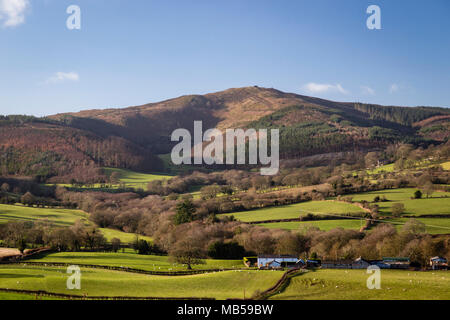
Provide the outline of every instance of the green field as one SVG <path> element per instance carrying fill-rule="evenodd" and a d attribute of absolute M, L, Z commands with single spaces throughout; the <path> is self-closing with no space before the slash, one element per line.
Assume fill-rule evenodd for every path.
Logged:
<path fill-rule="evenodd" d="M 26 207 L 19 205 L 6 205 L 0 204 L 0 224 L 16 221 L 25 221 L 39 222 L 37 221 L 47 222 L 56 227 L 67 227 L 73 225 L 77 220 L 81 220 L 87 225 L 93 224 L 88 219 L 88 214 L 80 210 L 65 209 L 43 208 Z M 136 234 L 126 233 L 118 230 L 101 228 L 101 231 L 109 242 L 113 238 L 119 238 L 124 243 L 134 242 Z M 139 236 L 139 238 L 144 240 L 151 241 L 151 237 Z"/>
<path fill-rule="evenodd" d="M 298 230 L 311 226 L 319 228 L 320 230 L 327 231 L 337 228 L 360 230 L 361 227 L 365 225 L 365 221 L 353 219 L 349 219 L 347 220 L 321 220 L 315 221 L 293 222 L 263 223 L 258 225 L 262 227 L 273 229 Z M 416 218 L 416 220 L 425 224 L 427 233 L 432 234 L 450 234 L 450 218 Z M 401 218 L 397 219 L 392 219 L 384 220 L 388 223 L 392 223 L 398 230 L 401 230 L 404 224 L 410 220 L 409 218 Z"/>
<path fill-rule="evenodd" d="M 444 170 L 450 170 L 450 161 L 444 162 L 439 164 L 435 164 L 429 161 L 425 160 L 421 161 L 417 161 L 414 168 L 418 169 L 425 168 L 437 165 L 441 165 Z M 377 174 L 385 172 L 387 173 L 395 171 L 395 167 L 394 162 L 390 164 L 384 165 L 371 170 L 366 170 L 367 174 L 371 175 L 373 174 Z"/>
<path fill-rule="evenodd" d="M 315 221 L 293 222 L 289 222 L 269 223 L 257 224 L 260 226 L 273 229 L 300 230 L 298 229 L 302 228 L 306 228 L 310 226 L 317 227 L 321 230 L 326 231 L 336 228 L 360 230 L 361 226 L 365 226 L 365 220 L 362 221 L 354 219 L 349 219 L 347 220 L 323 220 Z"/>
<path fill-rule="evenodd" d="M 450 218 L 415 218 L 415 220 L 419 221 L 425 224 L 426 228 L 426 232 L 430 234 L 450 234 Z M 387 221 L 393 222 L 397 229 L 401 229 L 405 223 L 411 219 L 405 218 L 400 218 L 398 219 L 391 219 Z"/>
<path fill-rule="evenodd" d="M 238 212 L 230 214 L 225 214 L 229 216 L 233 215 L 236 219 L 244 222 L 265 221 L 283 219 L 296 219 L 309 213 L 318 214 L 334 214 L 338 215 L 345 214 L 353 214 L 364 213 L 363 209 L 355 205 L 341 202 L 331 201 L 310 201 L 301 203 L 283 206 L 266 208 L 248 211 Z"/>
<path fill-rule="evenodd" d="M 27 266 L 18 264 L 0 266 L 0 287 L 21 290 L 44 290 L 48 292 L 78 295 L 85 295 L 89 297 L 104 296 L 161 297 L 199 297 L 220 299 L 241 298 L 249 298 L 257 291 L 263 291 L 274 285 L 282 275 L 282 271 L 256 271 L 252 270 L 213 272 L 205 274 L 184 276 L 157 276 L 136 274 L 124 272 L 95 269 L 81 268 L 81 290 L 70 290 L 66 288 L 67 275 L 66 268 Z M 280 292 L 269 298 L 276 300 L 408 300 L 450 299 L 450 273 L 443 271 L 423 272 L 395 270 L 381 270 L 381 289 L 369 290 L 366 285 L 369 274 L 364 270 L 318 270 L 305 272 L 294 276 Z M 35 299 L 34 295 L 28 295 L 0 292 L 0 299 Z"/>
<path fill-rule="evenodd" d="M 56 226 L 69 226 L 74 224 L 77 220 L 81 220 L 88 224 L 88 215 L 84 212 L 79 210 L 44 208 L 38 208 L 15 205 L 6 205 L 0 204 L 0 223 L 5 223 L 13 221 L 47 221 Z"/>
<path fill-rule="evenodd" d="M 43 258 L 31 259 L 28 261 L 76 264 L 102 265 L 107 266 L 126 267 L 150 271 L 175 271 L 186 270 L 186 266 L 170 262 L 168 256 L 144 255 L 140 255 L 132 253 L 113 253 L 91 252 L 65 252 L 63 253 L 55 253 L 47 255 Z M 241 268 L 245 267 L 242 260 L 216 260 L 209 259 L 205 260 L 206 264 L 193 266 L 193 269 L 211 269 L 234 268 Z"/>
<path fill-rule="evenodd" d="M 228 271 L 186 276 L 154 276 L 107 270 L 81 268 L 81 290 L 70 290 L 66 288 L 67 275 L 66 268 L 50 267 L 38 267 L 18 265 L 0 266 L 1 288 L 28 290 L 44 290 L 48 292 L 78 295 L 86 294 L 91 297 L 100 296 L 162 297 L 204 297 L 220 299 L 237 298 L 243 298 L 244 289 L 248 297 L 257 290 L 266 289 L 274 285 L 282 275 L 282 271 Z"/>
<path fill-rule="evenodd" d="M 409 216 L 415 216 L 420 221 L 427 225 L 426 231 L 431 234 L 450 234 L 450 218 L 421 218 L 420 215 L 450 215 L 450 192 L 434 192 L 431 198 L 415 199 L 411 199 L 414 193 L 418 189 L 410 188 L 403 189 L 391 189 L 350 195 L 355 202 L 364 200 L 370 202 L 377 196 L 381 197 L 385 196 L 388 201 L 375 203 L 379 206 L 381 216 L 391 217 L 392 204 L 399 202 L 405 204 L 405 211 L 402 215 Z M 327 213 L 332 214 L 355 213 L 362 212 L 362 209 L 354 205 L 341 202 L 323 201 L 313 201 L 298 204 L 234 213 L 235 218 L 244 222 L 261 221 L 296 218 L 309 212 L 316 214 Z M 359 230 L 361 226 L 361 221 L 356 219 L 350 219 L 346 220 L 327 220 L 296 222 L 263 223 L 258 225 L 268 228 L 275 228 L 291 230 L 297 230 L 302 227 L 309 225 L 317 227 L 325 231 L 340 227 L 346 229 L 350 229 Z M 399 229 L 409 220 L 406 218 L 385 220 L 393 223 Z"/>
<path fill-rule="evenodd" d="M 312 300 L 316 299 L 321 300 L 373 300 L 377 299 L 402 300 L 450 299 L 450 273 L 445 271 L 423 272 L 419 272 L 396 270 L 381 270 L 381 289 L 368 290 L 366 283 L 369 276 L 365 270 L 319 270 L 312 272 L 308 272 L 292 277 L 289 284 L 280 294 L 272 296 L 271 299 L 288 300 Z"/>
<path fill-rule="evenodd" d="M 152 181 L 157 180 L 167 180 L 173 177 L 168 175 L 162 174 L 149 174 L 136 172 L 129 170 L 125 169 L 111 168 L 103 168 L 106 175 L 109 176 L 114 172 L 119 172 L 119 179 L 121 183 L 125 184 L 126 187 L 138 189 L 138 188 L 147 189 L 147 184 Z"/>
<path fill-rule="evenodd" d="M 440 165 L 442 166 L 444 170 L 450 171 L 450 161 L 443 163 Z"/>
<path fill-rule="evenodd" d="M 136 234 L 123 232 L 115 229 L 101 228 L 99 228 L 99 229 L 107 240 L 109 242 L 114 238 L 116 238 L 120 239 L 122 244 L 133 243 L 136 239 Z M 147 236 L 138 235 L 138 238 L 141 239 L 148 241 L 152 241 L 152 238 Z"/>
<path fill-rule="evenodd" d="M 394 170 L 394 164 L 392 163 L 393 164 L 389 164 L 381 166 L 371 170 L 367 170 L 366 172 L 370 175 L 371 174 L 376 174 L 386 172 L 393 172 Z"/>
<path fill-rule="evenodd" d="M 113 172 L 119 173 L 119 181 L 123 186 L 125 188 L 141 189 L 146 190 L 149 182 L 157 180 L 166 180 L 174 177 L 166 174 L 153 174 L 141 173 L 133 171 L 127 169 L 111 168 L 103 168 L 105 175 L 109 177 Z M 99 191 L 108 192 L 117 191 L 121 185 L 117 184 L 103 184 L 97 183 L 91 185 L 77 186 L 69 184 L 45 184 L 48 186 L 58 186 L 65 187 L 71 190 L 76 191 Z"/>
<path fill-rule="evenodd" d="M 426 198 L 425 194 L 423 199 L 412 199 L 414 192 L 418 189 L 412 188 L 406 188 L 402 189 L 392 189 L 349 195 L 353 197 L 353 201 L 363 201 L 363 200 L 371 202 L 377 196 L 385 196 L 388 201 L 386 202 L 378 202 L 381 215 L 391 215 L 391 208 L 394 203 L 399 202 L 405 204 L 405 210 L 404 215 L 427 215 L 450 214 L 450 192 L 434 192 L 431 198 Z M 443 196 L 447 196 L 449 198 L 443 198 Z"/>

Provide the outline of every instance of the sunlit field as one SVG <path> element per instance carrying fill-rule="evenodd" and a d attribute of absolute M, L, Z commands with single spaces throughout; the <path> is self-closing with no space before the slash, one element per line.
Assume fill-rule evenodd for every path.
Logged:
<path fill-rule="evenodd" d="M 106 228 L 98 228 L 107 240 L 110 243 L 113 238 L 117 238 L 120 239 L 122 244 L 126 244 L 134 242 L 136 238 L 148 241 L 152 241 L 152 238 L 147 236 L 137 235 L 136 234 L 123 232 L 119 230 Z"/>
<path fill-rule="evenodd" d="M 48 222 L 56 226 L 69 226 L 74 224 L 77 220 L 81 220 L 88 224 L 88 215 L 84 212 L 80 210 L 63 209 L 43 208 L 26 207 L 19 205 L 6 205 L 0 204 L 0 223 L 5 223 L 13 221 L 31 221 L 36 222 L 40 221 L 44 222 Z"/>
<path fill-rule="evenodd" d="M 24 222 L 39 222 L 48 223 L 55 227 L 67 227 L 73 225 L 76 221 L 81 220 L 86 225 L 93 225 L 88 219 L 88 214 L 80 210 L 47 208 L 37 208 L 18 205 L 6 205 L 0 204 L 0 224 L 4 223 L 21 221 Z M 136 235 L 132 233 L 126 233 L 118 230 L 105 228 L 100 228 L 100 230 L 109 242 L 113 238 L 119 238 L 123 244 L 132 242 L 136 239 Z M 139 235 L 139 238 L 149 241 L 152 239 L 149 237 Z"/>
<path fill-rule="evenodd" d="M 450 299 L 450 273 L 445 271 L 421 272 L 393 270 L 381 270 L 381 290 L 371 290 L 367 288 L 367 280 L 369 276 L 365 270 L 333 270 L 329 269 L 303 273 L 293 277 L 290 281 L 288 286 L 279 294 L 272 296 L 271 299 L 290 300 L 362 300 L 379 300 L 383 299 L 396 300 L 411 300 Z"/>
<path fill-rule="evenodd" d="M 125 187 L 137 189 L 147 189 L 147 184 L 152 181 L 157 180 L 166 180 L 171 178 L 172 176 L 167 175 L 163 174 L 151 174 L 141 173 L 125 169 L 111 168 L 103 168 L 107 176 L 110 176 L 113 172 L 117 172 L 119 175 L 119 179 L 121 183 L 124 183 Z"/>
<path fill-rule="evenodd" d="M 309 214 L 307 213 L 318 214 L 334 214 L 338 215 L 347 214 L 363 214 L 364 210 L 355 205 L 341 202 L 331 201 L 310 201 L 301 203 L 283 206 L 266 208 L 248 211 L 238 212 L 226 215 L 233 215 L 236 219 L 244 222 L 263 221 L 283 219 L 294 219 Z"/>
<path fill-rule="evenodd" d="M 259 224 L 258 225 L 263 227 L 275 229 L 298 230 L 305 229 L 311 227 L 316 227 L 323 231 L 327 231 L 336 228 L 360 230 L 361 226 L 365 226 L 365 221 L 358 220 L 354 219 L 344 220 L 321 220 L 317 221 L 291 222 L 267 223 Z"/>
<path fill-rule="evenodd" d="M 156 297 L 185 297 L 222 299 L 239 298 L 250 297 L 255 291 L 267 289 L 275 284 L 282 275 L 282 271 L 254 271 L 250 270 L 240 271 L 226 271 L 187 276 L 154 276 L 106 270 L 81 268 L 81 290 L 68 290 L 66 286 L 67 274 L 65 268 L 53 267 L 40 267 L 17 265 L 0 266 L 1 288 L 38 291 L 43 290 L 50 292 L 92 297 L 99 296 Z"/>
<path fill-rule="evenodd" d="M 356 194 L 347 195 L 353 198 L 353 201 L 361 201 L 363 200 L 372 202 L 376 196 L 382 197 L 385 196 L 388 201 L 386 202 L 380 202 L 376 203 L 379 207 L 381 215 L 391 215 L 391 208 L 393 204 L 399 202 L 405 204 L 405 210 L 403 215 L 413 215 L 417 216 L 424 215 L 429 215 L 450 214 L 450 192 L 434 192 L 430 198 L 423 195 L 422 199 L 411 199 L 417 189 L 411 188 L 406 188 L 402 189 L 392 189 Z"/>
<path fill-rule="evenodd" d="M 28 261 L 43 262 L 48 262 L 74 264 L 82 264 L 107 266 L 126 267 L 150 271 L 183 271 L 187 270 L 186 266 L 170 262 L 168 256 L 146 255 L 139 255 L 128 251 L 128 253 L 124 253 L 80 252 L 75 252 L 53 253 L 41 258 L 31 259 Z M 221 260 L 205 259 L 205 264 L 195 265 L 194 264 L 193 269 L 211 269 L 234 268 L 241 268 L 245 267 L 242 260 Z"/>

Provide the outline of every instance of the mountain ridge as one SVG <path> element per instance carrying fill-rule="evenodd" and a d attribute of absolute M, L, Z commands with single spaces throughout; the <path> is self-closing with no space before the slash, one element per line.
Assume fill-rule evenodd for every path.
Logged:
<path fill-rule="evenodd" d="M 336 102 L 318 98 L 283 92 L 272 88 L 255 87 L 233 88 L 203 95 L 186 95 L 158 102 L 118 109 L 95 109 L 72 113 L 62 113 L 43 118 L 24 117 L 15 119 L 11 116 L 0 119 L 0 149 L 1 153 L 0 168 L 6 174 L 25 174 L 10 162 L 23 163 L 25 168 L 38 168 L 25 173 L 30 174 L 40 173 L 44 180 L 56 176 L 64 176 L 81 165 L 104 166 L 113 166 L 143 171 L 159 171 L 164 167 L 156 155 L 169 153 L 174 144 L 169 139 L 174 129 L 183 128 L 193 131 L 194 120 L 203 120 L 203 129 L 216 128 L 223 130 L 229 128 L 280 128 L 280 149 L 282 158 L 288 159 L 326 153 L 356 150 L 368 150 L 399 142 L 421 145 L 444 143 L 449 138 L 450 109 L 435 107 L 400 107 L 348 102 Z M 67 154 L 73 154 L 77 160 L 68 166 Z M 42 154 L 49 164 L 41 165 Z M 50 146 L 35 142 L 48 140 Z M 20 155 L 21 151 L 29 155 L 25 160 Z M 11 134 L 16 135 L 15 143 L 11 143 Z M 65 144 L 64 154 L 59 145 Z M 26 141 L 35 141 L 32 145 Z"/>

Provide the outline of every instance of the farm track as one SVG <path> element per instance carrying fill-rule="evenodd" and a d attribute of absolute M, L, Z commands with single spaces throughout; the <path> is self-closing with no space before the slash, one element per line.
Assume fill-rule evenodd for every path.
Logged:
<path fill-rule="evenodd" d="M 299 273 L 301 273 L 306 272 L 300 269 L 293 269 L 285 272 L 275 285 L 268 289 L 260 293 L 255 299 L 256 300 L 267 300 L 269 297 L 274 295 L 281 291 L 287 286 L 289 285 L 290 278 L 295 275 Z"/>

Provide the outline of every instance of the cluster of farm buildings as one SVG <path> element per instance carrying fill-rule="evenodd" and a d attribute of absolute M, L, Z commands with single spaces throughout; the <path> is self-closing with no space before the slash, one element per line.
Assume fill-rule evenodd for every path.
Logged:
<path fill-rule="evenodd" d="M 372 265 L 377 266 L 381 269 L 409 269 L 411 265 L 410 259 L 403 257 L 386 257 L 380 260 L 366 260 L 361 257 L 355 260 L 330 260 L 324 261 L 313 259 L 302 260 L 295 256 L 285 255 L 261 255 L 256 258 L 244 258 L 244 262 L 248 267 L 252 266 L 256 266 L 260 269 L 300 268 L 317 268 L 319 267 L 323 269 L 366 269 Z M 442 257 L 434 257 L 430 259 L 429 268 L 433 270 L 448 270 L 448 260 Z"/>

